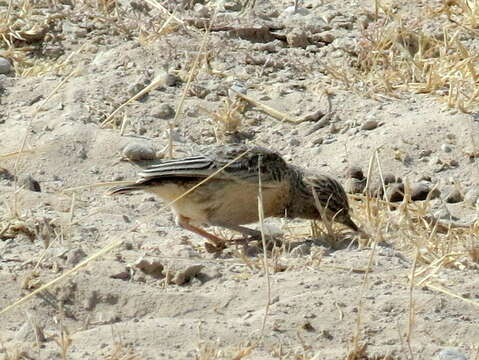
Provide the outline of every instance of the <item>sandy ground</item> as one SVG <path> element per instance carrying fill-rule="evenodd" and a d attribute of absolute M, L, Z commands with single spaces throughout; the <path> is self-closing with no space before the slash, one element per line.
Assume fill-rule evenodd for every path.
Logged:
<path fill-rule="evenodd" d="M 354 219 L 373 235 L 371 240 L 331 245 L 324 234 L 312 237 L 309 222 L 272 220 L 267 223 L 283 234 L 284 246 L 268 252 L 267 277 L 262 253 L 233 246 L 218 256 L 205 252 L 203 239 L 177 227 L 167 206 L 154 196 L 140 193 L 119 197 L 104 196 L 107 187 L 83 186 L 135 178 L 138 167 L 122 158 L 122 150 L 131 143 L 154 149 L 161 158 L 171 135 L 176 156 L 199 153 L 203 147 L 226 142 L 246 142 L 274 149 L 294 164 L 330 173 L 346 184 L 346 168 L 359 165 L 365 173 L 376 150 L 382 170 L 414 183 L 425 178 L 442 192 L 430 209 L 450 213 L 456 223 L 472 225 L 476 218 L 479 171 L 476 158 L 479 137 L 477 112 L 448 107 L 444 91 L 418 93 L 407 91 L 376 93 L 351 75 L 350 87 L 325 69 L 347 70 L 358 59 L 355 51 L 370 21 L 374 1 L 308 1 L 302 4 L 300 14 L 290 14 L 287 2 L 257 1 L 253 12 L 241 13 L 241 2 L 223 1 L 177 7 L 165 33 L 158 33 L 169 17 L 147 2 L 113 1 L 37 4 L 32 15 L 13 1 L 13 13 L 47 26 L 49 37 L 26 44 L 35 48 L 48 70 L 40 71 L 42 62 L 30 66 L 40 72 L 35 76 L 19 76 L 20 61 L 14 61 L 17 71 L 0 76 L 0 310 L 70 270 L 111 243 L 115 247 L 56 284 L 0 314 L 0 356 L 4 359 L 472 359 L 479 359 L 479 266 L 471 250 L 478 247 L 477 226 L 439 234 L 418 221 L 404 226 L 403 211 L 379 207 L 375 222 L 368 218 L 364 201 L 353 201 Z M 231 86 L 247 88 L 247 96 L 301 121 L 294 123 L 272 117 L 251 104 L 243 107 L 227 130 L 211 113 L 225 114 Z M 216 4 L 220 7 L 204 49 L 192 83 L 187 81 L 204 38 L 202 22 L 212 18 Z M 160 86 L 125 106 L 111 121 L 103 122 L 113 111 L 147 85 L 159 78 Z M 387 7 L 399 15 L 412 16 L 428 6 L 399 1 Z M 425 22 L 423 30 L 436 33 L 445 19 Z M 453 204 L 445 200 L 454 189 L 467 199 Z M 471 51 L 477 47 L 477 38 L 461 38 Z M 186 90 L 181 115 L 172 120 Z M 164 8 L 174 11 L 175 1 L 163 1 Z M 5 14 L 9 2 L 0 1 L 0 11 Z M 6 155 L 19 150 L 25 141 L 20 157 Z M 331 119 L 321 125 L 319 113 Z M 223 237 L 234 235 L 217 229 Z M 149 264 L 149 273 L 138 264 Z M 379 179 L 377 167 L 372 177 Z"/>

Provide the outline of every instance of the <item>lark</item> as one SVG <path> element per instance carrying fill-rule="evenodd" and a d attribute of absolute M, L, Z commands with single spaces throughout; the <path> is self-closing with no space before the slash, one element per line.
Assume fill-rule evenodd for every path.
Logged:
<path fill-rule="evenodd" d="M 110 194 L 127 193 L 140 190 L 152 193 L 170 204 L 178 225 L 207 239 L 218 248 L 224 248 L 225 240 L 205 230 L 203 226 L 218 226 L 238 232 L 247 238 L 260 238 L 261 232 L 243 226 L 259 221 L 258 198 L 261 188 L 263 217 L 277 217 L 322 220 L 322 215 L 333 221 L 344 225 L 357 232 L 358 228 L 350 216 L 350 208 L 346 194 L 340 183 L 329 175 L 303 169 L 287 163 L 278 153 L 261 147 L 238 144 L 216 146 L 200 155 L 165 161 L 149 166 L 139 173 L 139 179 L 133 183 L 119 186 L 110 190 Z"/>

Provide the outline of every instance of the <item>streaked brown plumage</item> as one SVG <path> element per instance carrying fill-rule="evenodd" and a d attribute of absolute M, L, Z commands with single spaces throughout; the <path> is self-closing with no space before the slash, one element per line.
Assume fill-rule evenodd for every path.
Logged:
<path fill-rule="evenodd" d="M 201 235 L 219 245 L 223 244 L 223 240 L 199 227 L 203 225 L 219 226 L 241 232 L 244 235 L 258 237 L 261 233 L 241 225 L 258 222 L 258 208 L 259 178 L 261 178 L 264 216 L 269 217 L 279 217 L 313 219 L 321 219 L 313 194 L 315 190 L 319 201 L 329 219 L 344 224 L 357 232 L 357 227 L 350 217 L 348 199 L 341 184 L 328 175 L 310 172 L 287 164 L 279 154 L 260 147 L 251 147 L 244 145 L 227 145 L 215 147 L 203 155 L 166 161 L 150 166 L 139 173 L 140 178 L 137 182 L 110 189 L 110 195 L 138 190 L 150 191 L 171 204 L 179 225 Z M 216 172 L 219 172 L 186 195 L 181 195 Z"/>

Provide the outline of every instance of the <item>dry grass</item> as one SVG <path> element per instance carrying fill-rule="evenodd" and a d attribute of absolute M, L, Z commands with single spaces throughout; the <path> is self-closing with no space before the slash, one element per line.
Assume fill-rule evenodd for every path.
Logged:
<path fill-rule="evenodd" d="M 401 15 L 392 8 L 381 6 L 377 18 L 362 33 L 362 37 L 358 40 L 356 51 L 357 58 L 353 67 L 325 65 L 330 76 L 342 82 L 349 88 L 367 92 L 372 98 L 379 93 L 395 97 L 402 92 L 427 93 L 436 95 L 446 103 L 448 107 L 456 108 L 464 112 L 468 112 L 478 108 L 479 102 L 478 74 L 479 54 L 468 45 L 477 34 L 475 27 L 478 8 L 472 0 L 445 1 L 442 7 L 433 10 L 427 6 L 413 9 L 422 13 Z M 430 22 L 434 23 L 432 31 L 427 27 Z M 369 15 L 374 18 L 374 14 Z"/>

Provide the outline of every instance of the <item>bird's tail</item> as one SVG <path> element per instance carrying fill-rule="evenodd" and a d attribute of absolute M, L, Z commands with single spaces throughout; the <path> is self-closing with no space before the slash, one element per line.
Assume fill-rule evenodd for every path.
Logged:
<path fill-rule="evenodd" d="M 143 190 L 144 189 L 144 185 L 139 183 L 132 183 L 130 184 L 122 185 L 114 187 L 108 190 L 107 194 L 109 195 L 113 195 L 127 193 L 133 191 Z"/>

